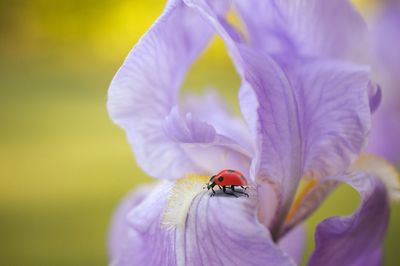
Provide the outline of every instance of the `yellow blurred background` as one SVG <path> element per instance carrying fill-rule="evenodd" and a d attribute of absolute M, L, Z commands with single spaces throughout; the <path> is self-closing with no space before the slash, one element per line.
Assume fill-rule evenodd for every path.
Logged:
<path fill-rule="evenodd" d="M 160 0 L 139 1 L 135 0 L 60 0 L 56 1 L 42 0 L 27 1 L 11 0 L 0 0 L 0 7 L 0 163 L 0 265 L 107 265 L 106 240 L 110 217 L 119 200 L 130 190 L 139 184 L 152 181 L 137 166 L 123 132 L 109 120 L 105 107 L 107 88 L 114 74 L 131 48 L 162 11 L 164 2 Z M 215 40 L 192 68 L 184 84 L 184 89 L 200 90 L 208 86 L 216 87 L 234 105 L 239 81 L 219 39 Z M 327 215 L 352 213 L 358 203 L 357 193 L 347 188 L 340 188 L 308 222 L 308 236 L 307 255 L 312 251 L 313 227 Z M 390 227 L 385 245 L 385 265 L 398 265 L 400 254 L 397 250 L 400 237 L 400 209 L 398 205 L 393 208 Z"/>

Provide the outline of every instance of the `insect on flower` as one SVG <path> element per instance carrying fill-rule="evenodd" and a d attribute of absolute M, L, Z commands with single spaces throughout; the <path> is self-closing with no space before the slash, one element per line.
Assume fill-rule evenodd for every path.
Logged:
<path fill-rule="evenodd" d="M 214 188 L 216 184 L 221 190 L 222 188 L 223 193 L 237 197 L 238 197 L 235 193 L 235 192 L 243 194 L 249 197 L 247 193 L 243 191 L 239 191 L 235 190 L 235 186 L 239 186 L 244 189 L 247 189 L 247 180 L 241 172 L 235 170 L 225 169 L 220 172 L 216 175 L 212 176 L 209 181 L 206 185 L 208 190 L 212 190 L 213 194 L 210 195 L 211 197 L 216 195 L 216 193 L 213 188 Z M 229 188 L 233 191 L 232 192 L 228 192 L 225 188 Z"/>
<path fill-rule="evenodd" d="M 379 265 L 390 212 L 390 200 L 400 198 L 400 186 L 395 168 L 383 160 L 371 155 L 362 155 L 371 129 L 371 117 L 378 104 L 375 87 L 368 67 L 352 60 L 364 46 L 363 39 L 367 29 L 363 19 L 347 0 L 322 1 L 316 0 L 277 1 L 248 0 L 244 1 L 169 0 L 163 13 L 132 50 L 111 83 L 108 96 L 108 109 L 112 120 L 125 130 L 138 164 L 148 175 L 161 180 L 153 188 L 139 188 L 124 200 L 116 212 L 110 229 L 109 246 L 110 266 L 185 266 L 223 266 L 227 265 L 260 266 L 293 266 L 301 264 L 306 239 L 303 224 L 339 184 L 345 183 L 358 191 L 361 199 L 358 209 L 351 216 L 332 216 L 319 223 L 315 230 L 315 248 L 308 260 L 308 266 L 365 265 Z M 239 116 L 224 108 L 226 101 L 214 91 L 203 96 L 181 95 L 180 88 L 191 65 L 216 34 L 223 39 L 241 82 L 238 92 Z M 210 197 L 211 192 L 205 190 L 204 183 L 213 192 L 216 185 L 224 193 L 239 197 L 237 189 L 250 198 Z M 234 10 L 245 29 L 239 28 L 229 22 L 229 10 Z M 299 186 L 302 179 L 306 187 Z"/>

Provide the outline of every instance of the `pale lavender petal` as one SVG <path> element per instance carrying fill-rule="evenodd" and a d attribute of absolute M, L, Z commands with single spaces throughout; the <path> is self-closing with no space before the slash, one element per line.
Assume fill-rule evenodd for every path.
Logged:
<path fill-rule="evenodd" d="M 141 203 L 130 211 L 128 215 L 129 226 L 123 243 L 119 244 L 110 264 L 116 266 L 127 265 L 191 265 L 195 266 L 244 265 L 252 265 L 256 266 L 268 264 L 273 265 L 296 265 L 293 259 L 286 254 L 273 242 L 267 229 L 256 220 L 256 189 L 248 189 L 250 197 L 242 197 L 236 198 L 219 194 L 214 197 L 210 197 L 210 193 L 202 191 L 203 181 L 194 184 L 179 179 L 176 184 L 165 183 L 152 191 Z"/>
<path fill-rule="evenodd" d="M 325 220 L 318 225 L 315 236 L 315 249 L 309 261 L 309 266 L 318 265 L 352 265 L 356 266 L 371 265 L 380 265 L 381 261 L 379 257 L 381 248 L 388 224 L 389 214 L 389 209 L 388 196 L 384 184 L 377 178 L 368 174 L 362 173 L 355 173 L 345 176 L 332 178 L 335 180 L 348 183 L 350 185 L 360 193 L 362 199 L 360 207 L 353 215 L 345 217 L 332 217 Z"/>
<path fill-rule="evenodd" d="M 250 40 L 250 45 L 257 49 L 267 51 L 272 54 L 278 54 L 285 56 L 296 54 L 302 56 L 316 56 L 363 60 L 367 51 L 367 27 L 361 16 L 356 11 L 349 1 L 345 0 L 319 1 L 321 0 L 297 0 L 269 1 L 247 0 L 246 1 L 236 0 L 235 2 L 236 8 L 247 28 Z M 287 58 L 288 62 L 293 59 Z"/>
<path fill-rule="evenodd" d="M 292 79 L 295 89 L 299 117 L 302 128 L 302 143 L 303 159 L 305 175 L 318 178 L 339 174 L 347 169 L 350 164 L 358 155 L 365 145 L 371 125 L 371 113 L 368 96 L 370 80 L 368 68 L 334 61 L 314 61 L 300 66 Z"/>
<path fill-rule="evenodd" d="M 280 248 L 293 258 L 295 262 L 299 265 L 300 265 L 304 255 L 306 244 L 306 234 L 304 225 L 300 225 L 296 227 L 281 239 L 279 240 L 278 245 Z"/>
<path fill-rule="evenodd" d="M 117 257 L 118 253 L 122 248 L 124 244 L 127 237 L 127 233 L 129 230 L 129 226 L 127 218 L 127 214 L 134 208 L 140 204 L 146 197 L 153 187 L 149 185 L 147 186 L 142 186 L 131 191 L 121 202 L 118 207 L 113 216 L 112 221 L 109 232 L 108 247 L 108 251 L 110 260 L 113 260 L 113 258 Z"/>
<path fill-rule="evenodd" d="M 256 155 L 253 159 L 252 166 L 253 175 L 257 177 L 257 183 L 261 186 L 273 187 L 275 191 L 278 202 L 278 209 L 276 210 L 275 221 L 271 221 L 276 225 L 268 225 L 273 227 L 279 225 L 289 208 L 289 205 L 293 198 L 299 181 L 302 174 L 301 170 L 302 164 L 300 127 L 294 91 L 286 76 L 277 64 L 271 59 L 267 57 L 263 57 L 242 47 L 239 50 L 243 61 L 244 77 L 245 81 L 254 92 L 257 100 L 255 104 L 248 107 L 257 112 L 252 115 L 257 119 L 249 119 L 248 123 L 254 123 L 249 125 L 255 133 L 255 138 L 257 145 Z M 264 202 L 270 197 L 265 193 L 260 193 L 260 202 Z M 267 222 L 266 218 L 260 217 L 262 222 Z M 242 111 L 246 106 L 241 105 Z M 272 232 L 279 229 L 272 228 Z"/>
<path fill-rule="evenodd" d="M 234 41 L 221 18 L 206 0 L 187 0 L 188 4 L 198 10 L 211 23 L 226 42 L 237 68 L 243 79 L 243 85 L 242 90 L 254 90 L 249 92 L 240 92 L 245 101 L 240 101 L 243 113 L 252 131 L 260 135 L 256 142 L 265 147 L 258 147 L 259 156 L 256 155 L 256 164 L 252 166 L 255 174 L 261 165 L 265 165 L 267 176 L 280 179 L 283 175 L 279 171 L 295 166 L 290 173 L 292 179 L 299 175 L 299 162 L 295 163 L 296 159 L 302 161 L 303 169 L 307 174 L 317 178 L 336 174 L 347 169 L 350 163 L 365 145 L 367 135 L 370 130 L 371 109 L 369 100 L 371 84 L 368 68 L 335 60 L 320 60 L 304 61 L 300 64 L 295 63 L 289 68 L 283 69 L 270 58 L 241 44 Z M 297 6 L 293 9 L 304 8 L 305 3 L 299 1 Z M 315 9 L 327 7 L 315 3 Z M 347 1 L 333 1 L 342 4 L 347 6 Z M 371 105 L 377 104 L 373 99 Z M 336 6 L 338 12 L 342 9 Z"/>
<path fill-rule="evenodd" d="M 191 63 L 207 44 L 211 37 L 213 32 L 193 10 L 189 9 L 179 0 L 173 0 L 168 2 L 164 12 L 161 16 L 133 49 L 111 83 L 108 96 L 108 109 L 111 117 L 119 125 L 125 129 L 139 165 L 152 177 L 175 179 L 181 177 L 184 173 L 198 170 L 177 144 L 169 139 L 162 130 L 164 118 L 170 113 L 172 108 L 177 104 L 177 92 Z"/>
<path fill-rule="evenodd" d="M 176 266 L 175 248 L 174 243 L 175 236 L 174 232 L 162 230 L 160 226 L 163 213 L 168 194 L 171 188 L 171 183 L 164 183 L 155 188 L 140 204 L 132 208 L 124 215 L 115 218 L 122 218 L 128 222 L 124 229 L 125 237 L 120 239 L 119 245 L 113 249 L 112 257 L 110 257 L 110 265 L 115 266 L 124 266 L 141 265 L 145 266 L 158 265 L 167 265 Z M 117 219 L 113 224 L 122 224 Z M 119 231 L 112 230 L 111 233 Z"/>
<path fill-rule="evenodd" d="M 193 202 L 189 212 L 186 227 L 185 238 L 188 244 L 185 256 L 187 265 L 244 265 L 248 266 L 252 265 L 256 266 L 263 265 L 296 265 L 294 261 L 280 250 L 272 240 L 267 229 L 257 221 L 256 214 L 256 208 L 257 202 L 252 193 L 249 198 L 245 197 L 235 198 L 218 196 L 210 198 L 207 193 L 197 196 Z M 197 243 L 192 245 L 188 243 Z"/>
<path fill-rule="evenodd" d="M 287 190 L 282 193 L 285 200 L 289 201 L 294 189 L 297 185 L 295 178 L 303 174 L 316 178 L 337 174 L 345 171 L 364 146 L 370 127 L 370 109 L 368 95 L 369 80 L 368 71 L 364 68 L 337 62 L 316 61 L 294 68 L 295 72 L 290 73 L 290 89 L 295 99 L 293 103 L 287 102 L 290 98 L 277 89 L 283 85 L 262 82 L 254 80 L 250 82 L 259 102 L 257 112 L 252 114 L 259 119 L 258 124 L 250 124 L 250 127 L 256 129 L 259 136 L 258 141 L 264 145 L 260 148 L 258 176 L 269 176 L 265 172 L 277 178 L 282 178 L 282 186 Z M 248 104 L 249 99 L 254 98 L 251 91 L 244 91 L 240 93 L 243 98 L 241 106 L 245 116 L 250 117 L 255 108 L 255 104 Z M 284 112 L 290 112 L 290 104 L 294 108 L 291 120 L 286 120 Z M 301 166 L 292 164 L 299 158 L 303 161 Z M 257 73 L 257 69 L 252 69 L 252 74 Z M 296 133 L 296 123 L 300 132 Z M 254 123 L 254 118 L 250 118 L 249 121 Z M 269 76 L 263 67 L 265 76 Z M 260 78 L 263 73 L 259 73 Z M 285 209 L 281 208 L 285 214 Z"/>

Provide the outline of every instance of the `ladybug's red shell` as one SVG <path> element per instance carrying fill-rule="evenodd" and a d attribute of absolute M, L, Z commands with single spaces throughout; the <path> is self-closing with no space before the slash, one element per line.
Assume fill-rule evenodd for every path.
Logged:
<path fill-rule="evenodd" d="M 214 181 L 216 185 L 223 186 L 245 186 L 247 185 L 247 181 L 243 174 L 238 171 L 232 170 L 224 170 L 214 176 Z"/>

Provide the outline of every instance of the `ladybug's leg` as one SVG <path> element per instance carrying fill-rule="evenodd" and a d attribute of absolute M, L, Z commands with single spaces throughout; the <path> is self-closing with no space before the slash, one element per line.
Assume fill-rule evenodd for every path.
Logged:
<path fill-rule="evenodd" d="M 247 188 L 248 187 L 241 186 L 241 189 L 242 187 L 245 191 Z"/>
<path fill-rule="evenodd" d="M 230 193 L 226 191 L 226 186 L 223 186 L 223 192 L 226 194 L 231 195 L 237 197 L 239 197 L 233 193 Z"/>
<path fill-rule="evenodd" d="M 237 191 L 234 189 L 234 185 L 232 185 L 231 188 L 232 191 L 246 195 L 248 197 L 250 196 L 245 192 L 241 191 Z"/>
<path fill-rule="evenodd" d="M 213 194 L 210 195 L 210 197 L 215 196 L 215 192 L 216 193 L 213 188 L 212 186 L 211 189 L 213 193 Z"/>
<path fill-rule="evenodd" d="M 219 184 L 218 186 L 221 191 L 222 189 L 222 188 Z"/>

